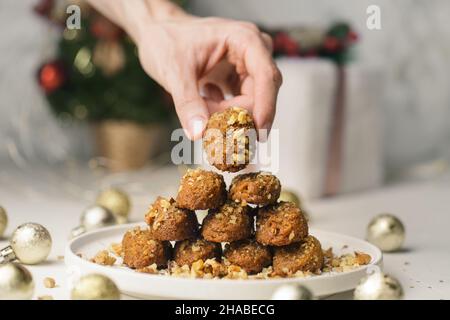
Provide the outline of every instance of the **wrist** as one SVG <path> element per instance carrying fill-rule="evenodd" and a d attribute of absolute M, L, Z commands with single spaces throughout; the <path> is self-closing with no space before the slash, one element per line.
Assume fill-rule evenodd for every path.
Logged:
<path fill-rule="evenodd" d="M 159 22 L 162 21 L 168 21 L 188 19 L 188 18 L 193 17 L 187 13 L 180 7 L 173 2 L 169 0 L 144 0 L 147 6 L 149 13 L 151 16 L 153 21 Z"/>
<path fill-rule="evenodd" d="M 109 0 L 88 0 L 90 5 L 121 27 L 136 43 L 139 41 L 142 27 L 145 21 L 152 21 L 146 5 L 145 0 L 117 0 L 113 1 Z"/>
<path fill-rule="evenodd" d="M 155 24 L 166 21 L 178 21 L 188 19 L 193 17 L 169 0 L 138 0 L 132 1 L 128 0 L 124 0 L 123 5 L 124 7 L 123 14 L 125 22 L 124 24 L 124 28 L 133 39 L 138 46 L 144 36 L 148 38 L 149 24 Z"/>

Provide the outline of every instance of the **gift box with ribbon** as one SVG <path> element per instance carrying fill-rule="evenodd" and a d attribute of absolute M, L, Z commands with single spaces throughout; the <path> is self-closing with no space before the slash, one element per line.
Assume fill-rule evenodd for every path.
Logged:
<path fill-rule="evenodd" d="M 381 146 L 380 100 L 381 82 L 378 73 L 360 66 L 351 64 L 344 66 L 322 59 L 278 58 L 277 63 L 283 75 L 284 81 L 278 97 L 277 112 L 273 128 L 278 129 L 279 141 L 278 175 L 284 182 L 285 186 L 298 192 L 305 198 L 313 198 L 336 195 L 341 193 L 360 190 L 379 186 L 383 179 L 383 154 Z M 276 168 L 263 168 L 274 172 Z"/>

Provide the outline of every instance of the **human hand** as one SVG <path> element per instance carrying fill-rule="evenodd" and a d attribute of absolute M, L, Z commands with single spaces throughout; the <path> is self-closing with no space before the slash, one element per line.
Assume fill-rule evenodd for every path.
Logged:
<path fill-rule="evenodd" d="M 277 94 L 282 81 L 282 77 L 271 56 L 272 45 L 270 37 L 259 30 L 254 24 L 219 18 L 199 18 L 184 14 L 178 14 L 176 18 L 141 23 L 134 36 L 138 46 L 141 63 L 146 72 L 172 95 L 180 121 L 188 137 L 194 140 L 201 136 L 210 114 L 231 106 L 239 106 L 247 108 L 252 112 L 257 129 L 270 129 L 274 118 Z"/>

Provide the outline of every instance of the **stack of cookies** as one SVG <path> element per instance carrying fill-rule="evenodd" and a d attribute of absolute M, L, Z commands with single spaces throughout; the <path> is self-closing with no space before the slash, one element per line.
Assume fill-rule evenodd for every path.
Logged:
<path fill-rule="evenodd" d="M 228 191 L 222 175 L 215 172 L 198 169 L 188 170 L 181 180 L 176 199 L 158 197 L 150 207 L 145 217 L 148 226 L 146 230 L 136 229 L 128 231 L 122 242 L 122 250 L 125 264 L 129 267 L 139 269 L 155 264 L 160 268 L 166 267 L 171 259 L 179 266 L 192 266 L 196 261 L 214 259 L 218 262 L 238 266 L 250 274 L 258 273 L 272 265 L 274 274 L 281 276 L 290 276 L 299 271 L 306 272 L 319 272 L 323 264 L 323 253 L 319 241 L 308 233 L 308 223 L 300 209 L 294 203 L 278 201 L 281 189 L 280 180 L 270 173 L 260 172 L 241 174 L 234 177 Z M 253 120 L 244 108 L 231 108 L 212 116 L 208 126 L 218 128 L 227 135 L 240 130 L 239 136 L 248 129 L 254 128 Z M 247 165 L 251 157 L 249 140 L 243 140 L 247 152 L 243 162 L 237 158 L 228 165 L 217 162 L 210 162 L 221 170 L 234 172 L 243 168 Z M 208 214 L 199 226 L 195 210 L 208 210 Z M 217 141 L 205 139 L 204 142 L 210 146 L 204 150 L 212 152 Z M 229 157 L 219 152 L 220 157 Z M 172 249 L 171 242 L 176 244 Z"/>

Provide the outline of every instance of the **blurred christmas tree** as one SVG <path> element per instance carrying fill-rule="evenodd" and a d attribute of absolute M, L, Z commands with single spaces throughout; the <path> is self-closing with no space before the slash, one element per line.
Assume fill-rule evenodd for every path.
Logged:
<path fill-rule="evenodd" d="M 41 0 L 35 8 L 36 12 L 60 28 L 61 34 L 56 55 L 54 59 L 43 64 L 38 73 L 38 81 L 45 93 L 52 110 L 58 117 L 98 122 L 106 120 L 121 120 L 144 124 L 167 121 L 172 113 L 168 97 L 164 90 L 143 71 L 138 58 L 136 46 L 123 30 L 82 1 L 67 1 Z M 77 4 L 81 9 L 81 28 L 72 30 L 66 29 L 66 7 L 71 4 Z"/>

